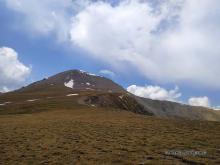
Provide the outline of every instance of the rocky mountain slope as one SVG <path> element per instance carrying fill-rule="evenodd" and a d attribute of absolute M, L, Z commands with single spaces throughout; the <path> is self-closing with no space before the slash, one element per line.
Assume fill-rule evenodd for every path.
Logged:
<path fill-rule="evenodd" d="M 125 92 L 125 90 L 120 86 L 111 80 L 104 77 L 79 70 L 70 70 L 55 75 L 48 78 L 45 78 L 42 80 L 34 83 L 17 91 L 18 92 L 33 92 L 45 90 L 45 91 L 54 90 L 55 90 L 55 92 L 62 90 L 63 91 L 73 90 L 77 91 L 83 91 L 92 90 L 110 92 Z"/>
<path fill-rule="evenodd" d="M 153 115 L 145 110 L 144 106 L 140 104 L 132 97 L 131 98 L 125 89 L 111 80 L 101 76 L 96 75 L 86 72 L 78 70 L 69 70 L 44 79 L 31 84 L 18 90 L 4 94 L 0 99 L 0 114 L 4 114 L 25 113 L 42 111 L 47 110 L 63 108 L 76 109 L 83 106 L 98 107 L 113 108 L 130 111 L 136 113 L 148 115 Z"/>
<path fill-rule="evenodd" d="M 59 109 L 76 109 L 83 106 L 90 107 L 103 107 L 106 109 L 119 109 L 129 111 L 140 114 L 149 115 L 165 118 L 174 118 L 196 120 L 201 120 L 220 121 L 220 112 L 201 107 L 195 107 L 172 102 L 147 99 L 135 96 L 129 93 L 122 87 L 111 80 L 101 76 L 78 70 L 69 70 L 44 79 L 31 84 L 18 90 L 0 95 L 0 114 L 30 113 L 48 110 Z"/>
<path fill-rule="evenodd" d="M 177 118 L 182 119 L 199 120 L 218 121 L 220 121 L 220 111 L 213 110 L 208 108 L 195 106 L 191 106 L 174 102 L 166 101 L 153 100 L 145 98 L 137 97 L 135 96 L 136 101 L 145 107 L 148 111 L 158 117 L 165 118 Z"/>

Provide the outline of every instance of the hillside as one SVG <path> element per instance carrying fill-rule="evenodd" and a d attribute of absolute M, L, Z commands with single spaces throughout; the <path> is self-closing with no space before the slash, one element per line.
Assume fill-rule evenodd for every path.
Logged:
<path fill-rule="evenodd" d="M 125 90 L 120 86 L 109 79 L 89 73 L 83 71 L 75 70 L 71 70 L 64 72 L 58 74 L 42 80 L 31 84 L 18 90 L 11 92 L 5 94 L 0 97 L 0 114 L 9 114 L 26 113 L 30 113 L 49 110 L 53 110 L 55 108 L 64 108 L 75 109 L 79 107 L 85 107 L 90 106 L 122 109 L 129 111 L 149 115 L 153 115 L 145 111 L 144 106 L 138 103 L 134 98 L 129 96 Z"/>
<path fill-rule="evenodd" d="M 135 97 L 136 101 L 145 107 L 148 111 L 158 117 L 163 118 L 171 118 L 182 119 L 199 120 L 216 121 L 220 121 L 220 111 L 213 110 L 208 108 L 195 106 L 191 106 L 184 104 L 177 103 L 168 101 L 164 101 L 154 100 L 138 97 Z"/>
<path fill-rule="evenodd" d="M 206 165 L 204 164 L 216 165 L 220 163 L 220 123 L 216 122 L 163 119 L 156 118 L 151 116 L 135 114 L 127 111 L 110 108 L 84 107 L 78 107 L 74 109 L 55 108 L 51 111 L 44 111 L 40 113 L 31 114 L 9 115 L 0 115 L 0 143 L 1 147 L 0 154 L 0 164 L 66 164 L 78 164 L 89 165 L 94 164 L 103 165 L 107 165 L 156 164 L 154 165 L 163 164 L 175 164 L 184 165 L 193 164 Z M 179 151 L 184 153 L 181 155 L 169 154 L 173 151 Z M 201 154 L 193 155 L 189 153 L 194 151 Z"/>
<path fill-rule="evenodd" d="M 52 110 L 55 108 L 64 108 L 75 109 L 79 107 L 99 107 L 120 109 L 146 115 L 152 115 L 156 117 L 184 119 L 195 120 L 199 120 L 220 121 L 220 112 L 201 107 L 195 107 L 172 102 L 147 99 L 135 96 L 129 93 L 119 85 L 111 80 L 101 76 L 78 70 L 69 70 L 33 83 L 27 86 L 12 92 L 7 93 L 0 95 L 0 114 L 7 114 L 28 113 L 39 112 L 48 110 Z"/>

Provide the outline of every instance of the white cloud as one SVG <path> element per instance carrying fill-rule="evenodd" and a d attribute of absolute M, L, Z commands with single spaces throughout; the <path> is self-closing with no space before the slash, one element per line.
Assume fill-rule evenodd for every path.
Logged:
<path fill-rule="evenodd" d="M 156 100 L 164 100 L 177 102 L 182 104 L 186 104 L 178 100 L 181 97 L 182 93 L 180 92 L 178 87 L 173 88 L 175 89 L 169 90 L 168 90 L 159 86 L 154 86 L 150 85 L 142 86 L 132 85 L 128 87 L 127 86 L 127 91 L 137 96 L 148 98 Z M 192 97 L 188 99 L 188 105 L 195 106 L 200 106 L 210 108 L 214 110 L 220 110 L 220 106 L 211 106 L 211 104 L 209 98 L 206 96 L 202 96 L 204 97 Z"/>
<path fill-rule="evenodd" d="M 10 89 L 9 89 L 5 86 L 1 87 L 0 88 L 0 93 L 5 93 L 10 91 Z"/>
<path fill-rule="evenodd" d="M 0 91 L 3 92 L 8 92 L 9 90 L 19 86 L 23 84 L 28 76 L 30 74 L 31 70 L 30 68 L 26 66 L 18 60 L 18 55 L 16 51 L 11 48 L 5 47 L 1 47 L 0 50 Z"/>
<path fill-rule="evenodd" d="M 82 8 L 88 4 L 90 4 L 88 0 L 52 0 L 45 0 L 41 1 L 37 0 L 5 0 L 6 4 L 7 7 L 12 10 L 20 14 L 22 17 L 19 23 L 16 27 L 27 30 L 27 31 L 31 32 L 32 35 L 38 36 L 39 34 L 43 35 L 47 35 L 50 34 L 55 35 L 59 42 L 60 41 L 67 41 L 69 36 L 70 24 L 71 16 L 73 16 L 75 11 L 76 12 L 78 11 Z"/>
<path fill-rule="evenodd" d="M 116 76 L 115 75 L 115 73 L 110 70 L 104 69 L 102 70 L 100 70 L 99 73 L 105 75 L 112 77 Z"/>
<path fill-rule="evenodd" d="M 133 94 L 141 97 L 153 99 L 158 100 L 163 100 L 174 101 L 178 99 L 181 95 L 181 93 L 179 91 L 178 87 L 175 87 L 175 89 L 169 90 L 167 90 L 161 87 L 157 86 L 142 86 L 132 85 L 127 88 L 127 91 Z"/>
<path fill-rule="evenodd" d="M 219 11 L 220 1 L 216 0 L 203 1 L 199 0 L 177 0 L 179 1 L 168 0 L 162 1 L 154 6 L 146 2 L 135 0 L 125 0 L 116 6 L 112 6 L 108 3 L 104 2 L 93 3 L 89 5 L 72 18 L 71 39 L 73 43 L 86 50 L 94 56 L 107 62 L 118 68 L 123 65 L 128 66 L 133 66 L 140 73 L 153 80 L 164 82 L 183 82 L 199 84 L 205 86 L 215 88 L 220 88 L 220 71 L 220 66 L 217 61 L 220 61 L 220 49 L 218 42 L 220 35 L 220 23 L 219 19 L 220 15 Z"/>
<path fill-rule="evenodd" d="M 214 109 L 212 110 L 218 110 L 216 111 L 220 110 L 220 106 L 216 106 L 212 108 Z"/>
<path fill-rule="evenodd" d="M 134 69 L 139 73 L 150 79 L 161 83 L 166 82 L 177 83 L 181 82 L 203 86 L 211 88 L 220 88 L 220 71 L 220 67 L 219 63 L 220 59 L 220 48 L 218 44 L 220 36 L 220 11 L 220 0 L 165 0 L 161 1 L 141 0 L 121 0 L 119 4 L 114 6 L 110 5 L 110 1 L 73 0 L 46 0 L 42 1 L 36 0 L 5 0 L 8 8 L 21 14 L 22 18 L 18 25 L 24 24 L 21 28 L 34 32 L 30 34 L 41 34 L 46 35 L 51 34 L 56 35 L 59 41 L 69 41 L 87 51 L 89 55 L 110 64 L 118 70 L 126 67 L 126 71 L 129 72 L 129 68 Z"/>
<path fill-rule="evenodd" d="M 191 97 L 188 101 L 189 105 L 196 106 L 210 107 L 210 102 L 208 97 L 206 96 L 202 97 Z"/>

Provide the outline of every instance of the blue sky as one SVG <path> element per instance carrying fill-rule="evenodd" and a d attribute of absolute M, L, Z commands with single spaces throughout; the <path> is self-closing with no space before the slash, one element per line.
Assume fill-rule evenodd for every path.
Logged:
<path fill-rule="evenodd" d="M 101 75 L 100 70 L 107 70 L 114 73 L 114 76 L 106 74 L 104 75 L 121 84 L 124 88 L 133 85 L 130 91 L 141 96 L 157 99 L 176 101 L 188 103 L 189 99 L 193 97 L 194 104 L 209 106 L 216 106 L 220 105 L 220 79 L 218 61 L 220 58 L 220 50 L 216 44 L 218 40 L 220 23 L 217 18 L 219 17 L 218 1 L 212 0 L 208 3 L 203 3 L 199 6 L 187 0 L 173 2 L 168 0 L 161 4 L 160 3 L 152 5 L 149 0 L 145 2 L 135 1 L 112 1 L 96 2 L 77 0 L 77 5 L 69 0 L 62 1 L 52 0 L 48 0 L 41 2 L 34 0 L 29 1 L 25 0 L 2 0 L 0 3 L 0 20 L 1 24 L 0 31 L 0 53 L 3 57 L 0 63 L 0 82 L 0 90 L 4 88 L 10 89 L 17 88 L 23 85 L 66 70 L 73 69 L 80 69 Z M 8 51 L 5 47 L 12 49 L 17 54 L 17 58 L 12 65 L 9 60 L 4 61 L 4 56 Z M 18 74 L 18 80 L 11 78 L 7 71 L 14 69 L 20 72 L 24 71 L 24 74 Z M 194 17 L 186 20 L 189 16 L 191 11 L 197 12 Z M 209 5 L 213 12 L 210 14 L 205 7 Z M 13 67 L 18 64 L 19 62 L 19 68 Z M 12 74 L 17 74 L 14 70 Z M 6 72 L 5 68 L 9 68 Z"/>

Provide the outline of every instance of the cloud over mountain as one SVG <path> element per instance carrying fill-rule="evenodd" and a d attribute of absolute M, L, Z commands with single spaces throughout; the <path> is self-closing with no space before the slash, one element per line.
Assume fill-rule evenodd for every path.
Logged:
<path fill-rule="evenodd" d="M 25 65 L 19 61 L 17 52 L 11 48 L 5 47 L 1 47 L 0 50 L 0 91 L 2 92 L 6 92 L 10 89 L 12 89 L 24 83 L 26 79 L 30 73 L 31 72 L 31 68 Z"/>
<path fill-rule="evenodd" d="M 116 76 L 114 75 L 116 74 L 112 71 L 107 69 L 103 69 L 99 71 L 100 74 L 112 77 Z"/>
<path fill-rule="evenodd" d="M 149 85 L 143 86 L 132 85 L 127 88 L 127 91 L 133 94 L 141 97 L 153 99 L 158 100 L 163 100 L 174 101 L 178 99 L 181 95 L 181 93 L 179 91 L 178 87 L 174 87 L 176 88 L 171 90 L 165 90 L 167 89 L 157 86 L 153 86 Z"/>
<path fill-rule="evenodd" d="M 210 107 L 210 102 L 208 97 L 204 96 L 205 97 L 191 97 L 188 101 L 189 105 L 196 106 Z"/>
<path fill-rule="evenodd" d="M 75 46 L 87 51 L 88 55 L 110 64 L 117 69 L 120 70 L 122 66 L 136 70 L 136 72 L 154 81 L 162 82 L 198 84 L 201 86 L 211 88 L 220 88 L 220 71 L 220 66 L 218 61 L 220 61 L 220 49 L 218 42 L 220 35 L 219 26 L 220 28 L 219 11 L 220 1 L 216 0 L 203 1 L 199 0 L 170 0 L 158 1 L 126 0 L 122 0 L 113 5 L 108 1 L 87 1 L 78 0 L 74 1 L 68 0 L 61 1 L 55 0 L 47 0 L 43 1 L 33 0 L 5 0 L 9 9 L 21 14 L 23 18 L 21 22 L 27 30 L 37 32 L 43 35 L 51 34 L 56 36 L 58 40 L 70 42 Z"/>
<path fill-rule="evenodd" d="M 140 73 L 153 80 L 165 82 L 183 82 L 201 84 L 210 87 L 219 87 L 220 76 L 218 70 L 220 69 L 218 64 L 220 49 L 218 45 L 218 39 L 220 36 L 219 30 L 220 22 L 218 21 L 219 13 L 219 1 L 214 0 L 208 1 L 199 1 L 183 0 L 179 1 L 166 1 L 155 6 L 139 1 L 123 1 L 116 7 L 104 2 L 93 3 L 72 18 L 71 40 L 75 44 L 91 53 L 94 57 L 102 59 L 117 67 L 117 64 L 133 66 Z"/>

